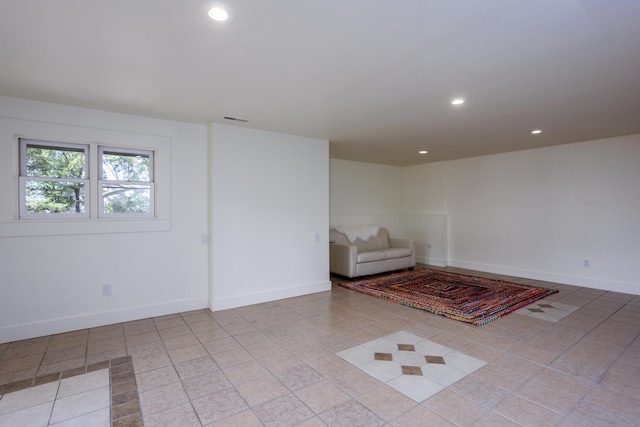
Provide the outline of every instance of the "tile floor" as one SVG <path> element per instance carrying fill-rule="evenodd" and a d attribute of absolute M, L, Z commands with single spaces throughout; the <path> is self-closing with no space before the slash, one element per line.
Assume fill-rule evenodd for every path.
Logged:
<path fill-rule="evenodd" d="M 10 343 L 0 344 L 0 426 L 202 426 L 546 426 L 639 426 L 640 418 L 640 296 L 478 273 L 485 276 L 560 289 L 558 294 L 483 326 L 477 327 L 334 286 L 332 291 L 213 313 L 201 310 Z M 379 376 L 385 369 L 363 369 L 371 360 L 358 359 L 356 348 L 372 351 L 375 363 L 393 363 L 393 354 L 400 353 L 400 375 Z M 407 379 L 422 377 L 432 382 L 431 388 L 397 386 Z M 446 375 L 433 366 L 448 367 Z"/>

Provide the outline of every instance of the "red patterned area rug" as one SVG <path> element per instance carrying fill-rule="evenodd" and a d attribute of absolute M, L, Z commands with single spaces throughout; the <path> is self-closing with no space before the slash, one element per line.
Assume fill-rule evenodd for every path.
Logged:
<path fill-rule="evenodd" d="M 549 289 L 518 284 L 500 280 L 482 278 L 454 273 L 425 269 L 417 269 L 412 271 L 401 272 L 358 281 L 340 282 L 341 286 L 398 303 L 479 326 L 497 319 L 558 291 Z"/>

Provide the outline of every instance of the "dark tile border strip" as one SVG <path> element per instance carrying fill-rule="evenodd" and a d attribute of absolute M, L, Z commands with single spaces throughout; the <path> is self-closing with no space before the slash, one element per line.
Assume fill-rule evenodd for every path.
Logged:
<path fill-rule="evenodd" d="M 111 388 L 111 423 L 112 427 L 143 427 L 143 422 L 133 364 L 131 355 L 111 360 L 110 378 Z"/>
<path fill-rule="evenodd" d="M 110 410 L 112 427 L 143 427 L 143 422 L 134 370 L 131 356 L 126 356 L 69 370 L 14 382 L 0 386 L 0 396 L 5 394 L 56 381 L 104 369 L 109 369 L 111 396 L 111 406 Z"/>

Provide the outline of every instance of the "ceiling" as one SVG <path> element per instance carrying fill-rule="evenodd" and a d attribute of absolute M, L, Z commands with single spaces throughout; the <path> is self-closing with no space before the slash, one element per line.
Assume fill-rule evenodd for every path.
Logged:
<path fill-rule="evenodd" d="M 630 134 L 640 132 L 640 1 L 636 0 L 317 0 L 228 0 L 236 16 L 234 22 L 216 23 L 207 17 L 207 2 L 194 0 L 24 0 L 0 2 L 0 94 L 63 104 L 196 123 L 225 123 L 329 140 L 331 158 L 404 166 Z M 460 107 L 449 104 L 455 96 L 467 99 Z M 246 119 L 248 124 L 224 120 L 225 115 Z M 538 136 L 529 132 L 536 128 L 544 129 Z"/>

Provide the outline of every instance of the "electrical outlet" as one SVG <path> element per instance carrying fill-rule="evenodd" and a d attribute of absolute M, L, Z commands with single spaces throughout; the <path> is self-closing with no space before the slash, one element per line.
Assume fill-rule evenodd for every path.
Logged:
<path fill-rule="evenodd" d="M 427 246 L 428 249 L 430 249 L 434 246 L 430 243 L 428 243 Z"/>
<path fill-rule="evenodd" d="M 584 260 L 583 261 L 583 267 L 588 268 L 590 267 L 590 260 L 586 259 Z"/>
<path fill-rule="evenodd" d="M 103 284 L 102 287 L 102 296 L 110 296 L 112 293 L 112 288 L 111 284 Z"/>
<path fill-rule="evenodd" d="M 320 241 L 320 233 L 316 232 L 314 235 L 314 241 L 315 243 L 319 243 Z"/>

